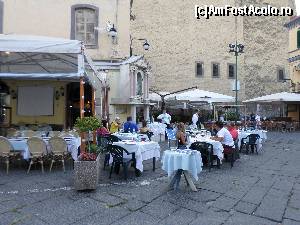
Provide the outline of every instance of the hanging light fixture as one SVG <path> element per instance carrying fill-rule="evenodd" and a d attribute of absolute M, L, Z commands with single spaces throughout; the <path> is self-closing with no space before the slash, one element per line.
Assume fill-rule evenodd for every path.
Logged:
<path fill-rule="evenodd" d="M 114 39 L 117 35 L 117 31 L 114 26 L 114 23 L 113 25 L 110 29 L 108 33 L 109 33 L 110 36 Z"/>
<path fill-rule="evenodd" d="M 143 43 L 144 50 L 147 50 L 145 51 L 149 50 L 150 46 L 150 45 L 146 39 L 144 45 Z"/>

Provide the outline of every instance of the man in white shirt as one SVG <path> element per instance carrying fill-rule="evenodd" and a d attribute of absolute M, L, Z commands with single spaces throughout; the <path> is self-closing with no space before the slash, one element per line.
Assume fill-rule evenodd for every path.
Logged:
<path fill-rule="evenodd" d="M 158 119 L 162 120 L 162 124 L 163 123 L 165 124 L 169 127 L 171 120 L 171 116 L 165 111 L 167 110 L 163 110 L 163 113 L 158 116 L 157 119 Z"/>
<path fill-rule="evenodd" d="M 167 128 L 167 129 L 171 128 L 170 124 L 171 120 L 171 116 L 167 113 L 165 109 L 164 109 L 162 114 L 161 114 L 156 118 L 159 119 L 160 119 L 163 124 L 166 124 Z M 167 134 L 165 131 L 165 140 L 169 139 L 167 138 Z"/>
<path fill-rule="evenodd" d="M 261 118 L 257 113 L 255 117 L 256 124 L 256 128 L 260 128 L 261 124 Z"/>
<path fill-rule="evenodd" d="M 194 127 L 197 127 L 197 123 L 199 119 L 199 113 L 198 115 L 199 112 L 198 111 L 194 113 L 192 117 L 192 123 Z"/>
<path fill-rule="evenodd" d="M 234 142 L 232 137 L 230 133 L 227 129 L 223 127 L 223 123 L 218 121 L 218 122 L 215 123 L 215 127 L 218 132 L 216 137 L 211 137 L 211 139 L 218 141 L 220 141 L 225 148 L 228 147 L 234 147 Z"/>

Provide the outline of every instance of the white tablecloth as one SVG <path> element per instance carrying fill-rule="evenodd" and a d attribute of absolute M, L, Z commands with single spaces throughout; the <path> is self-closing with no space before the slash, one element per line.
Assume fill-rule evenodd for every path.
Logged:
<path fill-rule="evenodd" d="M 135 152 L 136 162 L 136 168 L 142 172 L 143 172 L 143 161 L 145 160 L 152 159 L 154 156 L 156 159 L 160 158 L 160 147 L 158 143 L 153 141 L 151 142 L 114 142 L 113 145 L 117 145 L 122 147 L 128 151 L 130 153 Z M 125 152 L 124 157 L 131 157 L 131 155 L 128 156 Z M 110 163 L 112 163 L 112 157 L 110 157 Z"/>
<path fill-rule="evenodd" d="M 238 134 L 238 146 L 240 149 L 242 139 L 245 138 L 251 134 L 258 134 L 260 137 L 260 139 L 256 141 L 257 149 L 260 150 L 261 150 L 262 146 L 262 142 L 266 140 L 267 138 L 267 131 L 261 130 L 254 130 L 252 131 L 239 131 Z"/>
<path fill-rule="evenodd" d="M 179 150 L 175 151 L 165 150 L 162 159 L 162 169 L 166 171 L 167 172 L 169 177 L 175 172 L 180 169 L 188 171 L 194 178 L 196 180 L 198 180 L 198 175 L 202 170 L 202 166 L 203 166 L 202 162 L 201 153 L 197 151 L 185 150 Z"/>
<path fill-rule="evenodd" d="M 133 140 L 137 141 L 135 140 L 141 141 L 141 138 L 145 138 L 145 141 L 149 141 L 149 139 L 147 135 L 146 134 L 134 133 L 114 133 L 113 135 L 117 137 L 121 140 Z"/>
<path fill-rule="evenodd" d="M 222 161 L 224 157 L 223 151 L 224 151 L 223 147 L 221 143 L 221 142 L 213 140 L 209 138 L 202 138 L 194 137 L 196 138 L 190 137 L 188 141 L 188 146 L 189 148 L 191 144 L 195 142 L 203 142 L 208 143 L 213 145 L 213 155 L 215 155 Z"/>
<path fill-rule="evenodd" d="M 150 124 L 149 123 L 148 128 L 149 128 L 152 133 L 153 131 L 154 136 L 157 136 L 161 134 L 165 134 L 166 124 L 155 122 Z"/>
<path fill-rule="evenodd" d="M 27 139 L 23 138 L 16 138 L 14 139 L 9 139 L 9 140 L 12 145 L 14 150 L 17 151 L 21 151 L 21 153 L 24 159 L 26 160 L 30 159 L 30 154 L 27 143 Z M 78 154 L 78 148 L 81 144 L 81 138 L 79 137 L 64 137 L 67 143 L 68 150 L 71 154 L 73 159 L 76 160 L 77 160 Z M 47 146 L 47 151 L 50 152 L 51 150 L 50 146 L 48 142 L 50 138 L 41 138 L 46 142 Z"/>

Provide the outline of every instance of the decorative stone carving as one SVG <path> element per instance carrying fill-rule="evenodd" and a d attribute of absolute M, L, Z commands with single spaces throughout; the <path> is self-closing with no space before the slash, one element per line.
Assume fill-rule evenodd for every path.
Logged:
<path fill-rule="evenodd" d="M 132 72 L 132 73 L 138 70 L 138 67 L 133 65 L 131 66 L 130 67 L 130 72 Z"/>

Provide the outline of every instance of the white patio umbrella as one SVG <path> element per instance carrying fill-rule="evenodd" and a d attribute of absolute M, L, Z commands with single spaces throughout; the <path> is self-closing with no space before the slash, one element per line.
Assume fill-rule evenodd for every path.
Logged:
<path fill-rule="evenodd" d="M 217 93 L 203 90 L 197 89 L 193 89 L 195 90 L 191 90 L 184 92 L 176 94 L 172 94 L 172 95 L 166 97 L 167 101 L 169 99 L 175 99 L 181 101 L 200 102 L 207 102 L 211 103 L 218 102 L 234 102 L 234 97 Z"/>
<path fill-rule="evenodd" d="M 252 103 L 275 102 L 300 102 L 300 94 L 284 92 L 280 92 L 282 93 L 277 93 L 263 96 L 251 99 L 242 102 L 247 103 Z"/>

